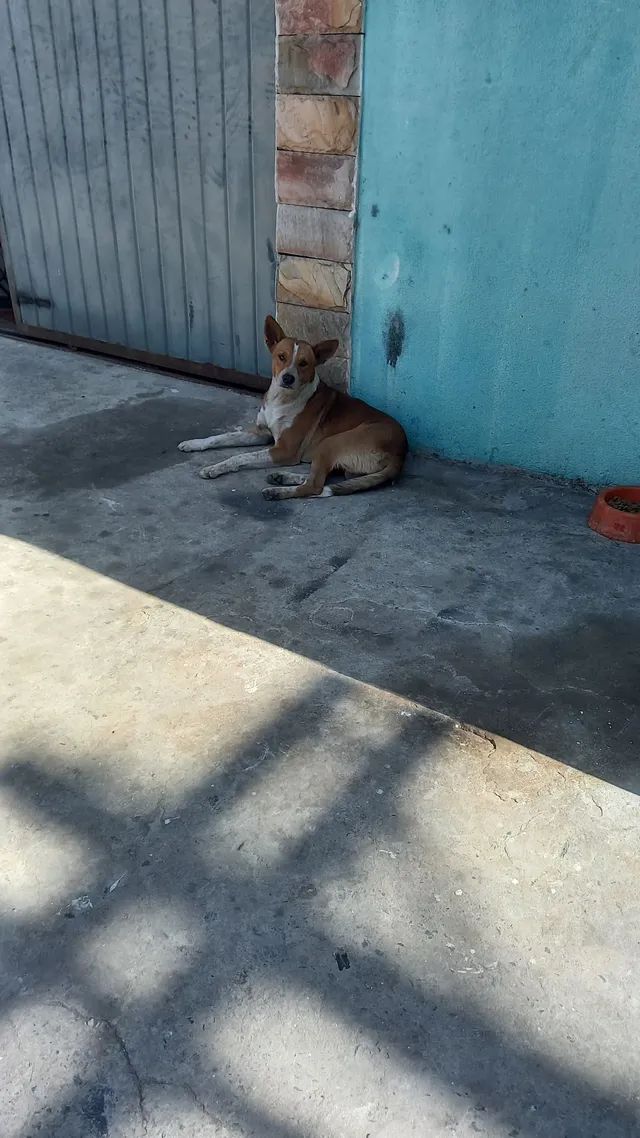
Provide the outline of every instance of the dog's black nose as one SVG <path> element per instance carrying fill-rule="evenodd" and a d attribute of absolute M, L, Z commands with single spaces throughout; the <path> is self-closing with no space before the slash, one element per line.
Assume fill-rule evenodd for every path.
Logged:
<path fill-rule="evenodd" d="M 283 374 L 281 378 L 281 382 L 284 387 L 289 388 L 293 386 L 295 382 L 295 376 L 289 372 Z"/>

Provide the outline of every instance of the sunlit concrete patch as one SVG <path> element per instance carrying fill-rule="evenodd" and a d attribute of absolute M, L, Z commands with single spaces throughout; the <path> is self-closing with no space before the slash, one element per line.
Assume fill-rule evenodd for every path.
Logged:
<path fill-rule="evenodd" d="M 134 904 L 125 902 L 112 913 L 105 915 L 100 925 L 87 932 L 78 953 L 79 968 L 90 982 L 92 990 L 125 1005 L 144 1005 L 161 991 L 167 991 L 180 982 L 181 976 L 193 968 L 194 959 L 201 945 L 201 936 L 193 912 L 176 897 L 170 904 L 139 897 Z"/>
<path fill-rule="evenodd" d="M 176 1083 L 169 1081 L 165 1083 L 149 1081 L 143 1087 L 146 1134 L 155 1138 L 232 1138 L 233 1130 L 231 1126 L 227 1127 L 224 1120 L 205 1105 L 194 1089 L 187 1084 Z"/>
<path fill-rule="evenodd" d="M 284 713 L 292 696 L 300 696 L 318 673 L 318 667 L 301 658 L 118 583 L 64 559 L 4 536 L 0 541 L 4 603 L 0 623 L 11 665 L 11 689 L 0 711 L 4 763 L 30 749 L 47 751 L 49 771 L 72 765 L 90 773 L 96 796 L 114 811 L 150 809 L 157 804 L 160 782 L 171 780 L 170 810 L 211 770 L 215 774 L 242 749 L 244 738 L 253 741 L 262 720 L 266 727 L 281 708 Z"/>
<path fill-rule="evenodd" d="M 368 1133 L 385 1138 L 404 1138 L 425 1133 L 425 1118 L 429 1119 L 429 1134 L 473 1134 L 473 1120 L 483 1115 L 471 1107 L 461 1111 L 454 1087 L 446 1087 L 430 1076 L 427 1065 L 415 1061 L 415 1054 L 392 1049 L 374 1032 L 365 1031 L 342 1019 L 337 1009 L 310 994 L 265 986 L 255 991 L 251 1008 L 243 1014 L 228 1014 L 209 1037 L 210 1048 L 222 1066 L 227 1083 L 238 1092 L 250 1086 L 252 1103 L 276 1099 L 278 1116 L 301 1135 L 315 1134 L 320 1138 L 359 1138 Z M 490 1134 L 506 1138 L 508 1128 L 497 1126 Z M 456 1119 L 464 1123 L 459 1132 L 454 1129 Z M 344 983 L 353 979 L 345 972 Z"/>
<path fill-rule="evenodd" d="M 516 1049 L 524 1039 L 559 1069 L 571 1069 L 577 1082 L 587 1075 L 591 1087 L 614 1100 L 633 1095 L 638 1073 L 638 1053 L 616 1047 L 621 1032 L 631 1032 L 640 1012 L 640 998 L 632 979 L 637 973 L 636 946 L 640 939 L 640 907 L 628 884 L 640 871 L 640 845 L 629 836 L 637 833 L 640 809 L 636 797 L 499 738 L 491 740 L 454 725 L 438 740 L 437 761 L 415 763 L 402 778 L 380 776 L 378 791 L 400 823 L 390 841 L 374 825 L 363 831 L 347 867 L 324 880 L 313 903 L 334 945 L 352 944 L 361 963 L 378 954 L 397 978 L 409 974 L 415 995 L 427 1001 L 445 998 L 478 1022 L 499 1022 Z M 584 1024 L 597 1025 L 598 1052 Z M 419 721 L 421 711 L 409 708 L 400 713 Z M 372 803 L 363 796 L 363 811 L 371 818 Z"/>
<path fill-rule="evenodd" d="M 23 802 L 9 790 L 0 787 L 0 910 L 23 918 L 53 911 L 57 906 L 64 905 L 81 890 L 93 868 L 94 850 L 69 826 L 59 825 L 41 815 L 37 810 L 28 810 Z"/>
<path fill-rule="evenodd" d="M 110 1138 L 143 1138 L 144 1131 L 137 1084 L 117 1034 L 111 1025 L 87 1016 L 76 1007 L 57 1002 L 53 993 L 51 1000 L 26 999 L 4 1016 L 0 1025 L 0 1111 L 3 1138 L 23 1138 L 27 1135 L 46 1134 L 56 1138 L 85 1138 L 104 1135 Z"/>
<path fill-rule="evenodd" d="M 393 746 L 403 720 L 376 710 L 380 694 L 341 676 L 317 671 L 315 685 L 302 688 L 284 707 L 278 706 L 273 727 L 257 738 L 238 768 L 239 783 L 233 797 L 220 816 L 212 818 L 209 828 L 211 836 L 207 855 L 216 864 L 240 848 L 244 866 L 274 867 L 289 860 L 323 822 L 327 804 L 349 795 L 352 787 L 360 783 L 371 754 Z M 375 802 L 378 783 L 369 776 L 362 796 Z M 261 821 L 255 825 L 256 810 Z"/>

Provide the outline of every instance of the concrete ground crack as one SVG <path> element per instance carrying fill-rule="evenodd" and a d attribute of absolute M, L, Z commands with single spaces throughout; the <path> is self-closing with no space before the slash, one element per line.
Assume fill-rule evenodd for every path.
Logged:
<path fill-rule="evenodd" d="M 68 1012 L 72 1017 L 81 1022 L 86 1026 L 89 1024 L 90 1017 L 85 1012 L 71 1004 L 69 1004 L 62 1000 L 52 1000 L 46 1002 L 45 1006 L 52 1007 L 58 1007 Z"/>
<path fill-rule="evenodd" d="M 600 812 L 601 818 L 604 814 L 604 810 L 600 803 L 599 803 L 591 793 L 589 796 L 593 804 Z"/>
<path fill-rule="evenodd" d="M 470 733 L 488 743 L 492 747 L 493 751 L 497 751 L 497 746 L 495 738 L 488 732 L 480 728 L 466 723 L 461 724 L 463 730 Z"/>
<path fill-rule="evenodd" d="M 175 1091 L 181 1091 L 186 1092 L 196 1105 L 201 1112 L 216 1126 L 221 1126 L 220 1118 L 212 1113 L 191 1085 L 185 1082 L 177 1083 L 152 1077 L 147 1077 L 142 1084 L 142 1092 L 144 1092 L 144 1086 L 153 1087 Z"/>
<path fill-rule="evenodd" d="M 507 843 L 516 839 L 526 833 L 527 830 L 531 823 L 537 819 L 543 817 L 542 812 L 537 812 L 525 821 L 518 829 L 515 833 L 509 831 L 505 836 L 503 844 L 504 851 L 509 861 L 513 863 L 513 859 L 509 851 Z"/>
<path fill-rule="evenodd" d="M 138 1106 L 139 1111 L 144 1133 L 147 1134 L 147 1125 L 144 1106 L 144 1093 L 142 1080 L 132 1060 L 124 1040 L 119 1030 L 115 1024 L 108 1020 L 103 1019 L 101 1022 L 104 1026 L 111 1034 L 117 1045 L 124 1059 L 129 1073 L 134 1083 L 136 1090 Z"/>
<path fill-rule="evenodd" d="M 101 1017 L 89 1017 L 86 1012 L 62 1000 L 49 1001 L 49 1006 L 58 1007 L 64 1010 L 86 1026 L 102 1027 L 110 1033 L 124 1059 L 127 1069 L 136 1089 L 137 1103 L 144 1132 L 147 1133 L 147 1125 L 144 1108 L 144 1100 L 143 1083 L 132 1060 L 124 1040 L 117 1026 L 112 1022 Z"/>
<path fill-rule="evenodd" d="M 133 1082 L 136 1090 L 137 1103 L 144 1133 L 147 1133 L 147 1119 L 145 1111 L 145 1097 L 144 1090 L 145 1086 L 154 1086 L 167 1089 L 182 1091 L 188 1094 L 202 1113 L 216 1126 L 220 1126 L 220 1119 L 213 1114 L 191 1085 L 187 1083 L 175 1083 L 150 1077 L 143 1078 L 139 1073 L 132 1059 L 124 1039 L 116 1024 L 108 1019 L 88 1017 L 86 1013 L 78 1008 L 61 1000 L 51 1002 L 51 1006 L 60 1007 L 86 1026 L 94 1021 L 96 1027 L 101 1026 L 110 1033 L 125 1062 L 126 1067 Z"/>

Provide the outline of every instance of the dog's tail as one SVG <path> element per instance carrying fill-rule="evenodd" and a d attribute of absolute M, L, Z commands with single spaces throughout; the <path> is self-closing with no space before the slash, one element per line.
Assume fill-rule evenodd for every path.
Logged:
<path fill-rule="evenodd" d="M 404 459 L 394 457 L 379 471 L 362 476 L 355 477 L 330 485 L 331 495 L 345 495 L 364 491 L 394 480 L 400 473 L 404 464 Z"/>

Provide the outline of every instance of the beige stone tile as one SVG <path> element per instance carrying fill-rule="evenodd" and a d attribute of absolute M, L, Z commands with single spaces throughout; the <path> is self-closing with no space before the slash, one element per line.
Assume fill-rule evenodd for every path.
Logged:
<path fill-rule="evenodd" d="M 359 95 L 361 82 L 360 61 L 362 37 L 358 35 L 336 36 L 317 35 L 313 36 L 290 36 L 280 37 L 278 43 L 278 91 L 289 93 L 340 94 Z"/>
<path fill-rule="evenodd" d="M 358 101 L 348 96 L 311 96 L 283 94 L 277 97 L 277 144 L 279 149 L 300 152 L 323 153 L 343 155 L 353 155 L 357 149 L 358 131 Z"/>
<path fill-rule="evenodd" d="M 351 279 L 351 267 L 339 263 L 296 257 L 284 257 L 280 262 L 278 275 L 277 296 L 278 301 L 340 311 L 348 311 Z"/>
<path fill-rule="evenodd" d="M 352 213 L 329 209 L 281 204 L 277 212 L 276 247 L 278 252 L 335 261 L 351 262 L 353 254 L 354 219 Z"/>
<path fill-rule="evenodd" d="M 330 209 L 349 210 L 353 208 L 355 197 L 355 160 L 352 156 L 321 155 L 279 151 L 277 155 L 277 196 L 279 202 L 293 204 L 325 207 Z"/>
<path fill-rule="evenodd" d="M 335 339 L 339 341 L 339 347 L 336 354 L 337 359 L 350 356 L 350 314 L 343 312 L 331 311 L 294 304 L 280 303 L 277 308 L 277 317 L 286 334 L 296 339 L 313 344 L 324 340 Z"/>

